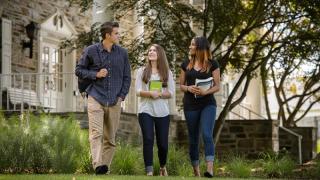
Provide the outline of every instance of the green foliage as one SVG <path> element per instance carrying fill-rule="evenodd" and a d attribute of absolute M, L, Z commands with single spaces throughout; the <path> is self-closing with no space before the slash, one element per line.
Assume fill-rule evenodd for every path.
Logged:
<path fill-rule="evenodd" d="M 144 168 L 142 158 L 142 154 L 139 153 L 139 149 L 134 147 L 129 144 L 123 143 L 117 143 L 117 146 L 114 158 L 112 164 L 112 171 L 116 174 L 122 175 L 126 175 L 143 174 L 143 170 Z"/>
<path fill-rule="evenodd" d="M 75 120 L 71 117 L 64 119 L 47 116 L 43 115 L 39 116 L 34 116 L 30 114 L 23 114 L 21 117 L 13 116 L 8 119 L 2 118 L 0 120 L 0 158 L 0 171 L 4 173 L 20 173 L 24 172 L 43 173 L 55 172 L 66 173 L 74 173 L 81 163 L 80 158 L 84 152 L 83 147 L 87 146 L 87 141 L 82 140 L 79 126 Z"/>
<path fill-rule="evenodd" d="M 136 68 L 144 64 L 147 49 L 153 42 L 164 46 L 170 66 L 174 73 L 179 74 L 181 61 L 188 58 L 188 47 L 192 38 L 199 35 L 207 37 L 212 46 L 212 53 L 215 59 L 219 61 L 221 74 L 230 73 L 239 73 L 239 79 L 233 87 L 224 107 L 217 120 L 214 133 L 217 140 L 227 113 L 245 98 L 251 79 L 258 75 L 258 68 L 261 72 L 266 102 L 267 115 L 271 117 L 270 109 L 267 100 L 267 88 L 270 83 L 274 85 L 277 94 L 277 101 L 280 108 L 278 117 L 283 119 L 284 124 L 292 126 L 306 114 L 299 116 L 300 110 L 309 111 L 313 105 L 320 101 L 318 81 L 320 76 L 318 52 L 320 51 L 319 28 L 320 2 L 304 0 L 299 1 L 281 0 L 267 1 L 253 0 L 242 0 L 204 1 L 200 4 L 191 5 L 188 1 L 168 1 L 150 0 L 146 1 L 132 0 L 114 0 L 110 7 L 116 12 L 115 16 L 118 20 L 129 15 L 133 10 L 137 15 L 140 23 L 144 26 L 144 32 L 133 39 L 128 38 L 132 32 L 131 28 L 123 34 L 124 38 L 121 43 L 127 48 L 132 67 Z M 305 79 L 300 89 L 304 91 L 299 94 L 288 94 L 286 85 L 298 77 Z M 73 41 L 70 46 L 84 47 L 96 41 L 89 38 L 86 33 L 78 36 L 79 41 Z M 73 4 L 80 4 L 85 10 L 92 5 L 90 0 L 68 0 Z M 92 37 L 97 36 L 97 29 L 93 29 Z M 236 94 L 241 86 L 243 90 L 241 95 Z M 303 68 L 308 63 L 310 68 Z M 287 81 L 279 83 L 281 79 Z"/>
<path fill-rule="evenodd" d="M 1 160 L 0 161 L 0 171 L 14 173 L 27 172 L 32 171 L 30 172 L 41 173 L 48 172 L 48 168 L 51 167 L 50 160 L 48 159 L 49 155 L 45 147 L 43 147 L 41 139 L 37 135 L 37 133 L 34 133 L 32 126 L 26 128 L 25 119 L 20 120 L 18 116 L 14 116 L 7 120 L 1 117 L 1 123 L 0 142 L 1 146 L 0 153 Z"/>
<path fill-rule="evenodd" d="M 180 176 L 187 177 L 194 176 L 193 173 L 192 167 L 190 162 L 188 152 L 186 152 L 186 150 L 176 146 L 172 144 L 170 144 L 168 154 L 166 167 L 168 172 L 169 176 Z M 157 152 L 157 150 L 154 154 L 153 164 L 154 166 L 154 173 L 155 175 L 159 175 L 159 171 L 160 167 Z"/>
<path fill-rule="evenodd" d="M 82 140 L 80 134 L 80 130 L 79 126 L 76 121 L 71 119 L 72 118 L 64 119 L 57 118 L 53 121 L 47 121 L 47 126 L 50 127 L 47 131 L 47 133 L 44 137 L 45 144 L 48 145 L 48 149 L 51 156 L 52 165 L 55 170 L 60 173 L 75 172 L 77 168 L 80 163 L 79 157 L 83 152 Z"/>
<path fill-rule="evenodd" d="M 316 164 L 314 172 L 314 177 L 320 177 L 320 159 L 317 159 L 316 162 Z"/>
<path fill-rule="evenodd" d="M 35 116 L 31 114 L 25 114 L 21 116 L 13 116 L 7 119 L 0 112 L 0 173 L 88 173 L 92 174 L 93 172 L 91 161 L 87 130 L 80 130 L 79 126 L 72 116 L 64 119 L 45 115 Z M 234 154 L 229 154 L 214 161 L 214 174 L 217 176 L 229 176 L 243 178 L 254 177 L 283 178 L 291 178 L 295 177 L 295 173 L 296 164 L 286 152 L 280 153 L 267 152 L 260 155 L 260 159 L 253 162 Z M 124 175 L 145 175 L 142 150 L 142 145 L 135 146 L 122 142 L 117 144 L 116 152 L 111 167 L 111 174 Z M 166 167 L 170 176 L 175 176 L 192 177 L 193 173 L 188 154 L 185 149 L 170 144 L 168 155 L 168 159 Z M 320 163 L 319 159 L 315 159 L 315 165 L 304 171 L 297 177 L 312 178 L 320 177 Z M 156 151 L 154 154 L 154 167 L 155 175 L 159 175 L 159 161 Z M 206 168 L 205 161 L 201 161 L 200 166 L 202 174 Z"/>
<path fill-rule="evenodd" d="M 185 149 L 178 148 L 177 146 L 171 145 L 170 146 L 168 153 L 168 161 L 167 166 L 168 174 L 172 175 L 173 176 L 188 176 L 192 175 L 192 169 L 187 152 L 186 153 Z"/>
<path fill-rule="evenodd" d="M 92 164 L 92 158 L 90 152 L 90 148 L 89 143 L 85 143 L 87 144 L 83 146 L 83 152 L 79 158 L 80 162 L 80 166 L 78 170 L 77 171 L 78 173 L 82 173 L 89 174 L 94 173 L 94 170 Z M 89 136 L 88 130 L 81 130 L 81 138 L 83 142 L 88 142 Z"/>
<path fill-rule="evenodd" d="M 251 173 L 251 167 L 249 163 L 243 158 L 239 157 L 235 157 L 229 162 L 227 167 L 229 171 L 233 177 L 243 178 L 247 178 L 250 177 Z"/>
<path fill-rule="evenodd" d="M 286 154 L 282 155 L 268 153 L 263 155 L 264 159 L 262 167 L 264 171 L 265 174 L 270 178 L 286 178 L 291 176 L 295 167 L 296 167 L 296 163 L 291 159 L 289 155 Z"/>

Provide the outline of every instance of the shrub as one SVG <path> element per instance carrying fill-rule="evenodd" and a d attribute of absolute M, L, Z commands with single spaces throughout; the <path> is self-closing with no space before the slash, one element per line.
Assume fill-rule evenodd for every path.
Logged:
<path fill-rule="evenodd" d="M 25 172 L 31 172 L 42 173 L 47 172 L 50 167 L 50 162 L 48 159 L 48 154 L 42 145 L 41 139 L 31 133 L 26 126 L 23 119 L 20 120 L 18 116 L 13 116 L 7 120 L 1 117 L 1 131 L 0 135 L 1 137 L 0 142 L 1 146 L 0 153 L 1 159 L 0 164 L 0 168 L 2 172 L 18 173 Z"/>
<path fill-rule="evenodd" d="M 166 165 L 169 176 L 191 176 L 193 175 L 192 171 L 192 167 L 189 161 L 188 155 L 184 149 L 179 148 L 174 145 L 169 144 L 167 163 Z M 155 144 L 155 149 L 156 149 L 153 154 L 153 161 L 154 175 L 159 175 L 159 171 L 160 167 L 157 151 L 156 145 Z M 143 157 L 142 153 L 141 152 L 141 157 Z"/>
<path fill-rule="evenodd" d="M 138 149 L 128 144 L 122 143 L 117 143 L 117 146 L 114 158 L 112 162 L 112 171 L 114 171 L 114 174 L 125 175 L 132 175 L 143 174 L 143 171 L 144 167 L 142 161 L 142 155 Z"/>
<path fill-rule="evenodd" d="M 230 173 L 233 177 L 246 178 L 250 177 L 251 173 L 251 167 L 249 163 L 244 159 L 240 157 L 235 157 L 228 163 L 227 167 L 230 172 Z"/>
<path fill-rule="evenodd" d="M 88 145 L 81 140 L 80 130 L 79 126 L 72 116 L 66 119 L 56 118 L 44 115 L 36 116 L 27 113 L 20 116 L 13 116 L 6 120 L 3 115 L 0 115 L 0 158 L 0 172 L 7 173 L 20 173 L 24 172 L 33 173 L 40 173 L 57 172 L 72 173 L 79 167 L 81 162 L 79 157 L 82 157 L 84 147 Z"/>
<path fill-rule="evenodd" d="M 42 119 L 45 123 L 44 127 L 48 128 L 46 132 L 43 137 L 46 143 L 45 142 L 46 147 L 49 152 L 52 164 L 53 170 L 60 173 L 66 173 L 75 172 L 77 168 L 80 164 L 80 158 L 84 148 L 82 142 L 80 133 L 80 129 L 78 123 L 71 117 L 66 119 L 45 117 Z"/>
<path fill-rule="evenodd" d="M 314 177 L 320 177 L 320 160 L 319 158 L 316 162 L 315 171 L 314 170 L 315 174 Z"/>
<path fill-rule="evenodd" d="M 94 173 L 94 170 L 92 164 L 92 158 L 90 153 L 90 149 L 88 135 L 88 130 L 81 130 L 81 140 L 83 144 L 84 142 L 83 149 L 84 147 L 83 152 L 79 158 L 80 162 L 80 166 L 78 170 L 77 168 L 77 173 L 83 173 L 87 174 Z"/>
<path fill-rule="evenodd" d="M 264 173 L 266 173 L 267 177 L 274 178 L 280 178 L 290 177 L 293 173 L 294 167 L 295 169 L 296 164 L 287 154 L 283 155 L 270 154 L 266 154 L 265 156 L 263 165 Z"/>
<path fill-rule="evenodd" d="M 189 161 L 188 155 L 185 150 L 172 145 L 169 146 L 168 156 L 168 160 L 167 164 L 168 174 L 174 176 L 190 176 L 192 172 L 192 167 Z"/>

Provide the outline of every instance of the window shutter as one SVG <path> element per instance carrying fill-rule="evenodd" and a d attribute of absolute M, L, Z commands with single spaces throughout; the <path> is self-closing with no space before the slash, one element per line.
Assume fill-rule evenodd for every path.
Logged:
<path fill-rule="evenodd" d="M 1 39 L 2 43 L 1 56 L 1 74 L 10 74 L 11 72 L 11 61 L 12 53 L 11 55 L 12 49 L 12 23 L 10 20 L 2 18 L 1 23 Z M 7 75 L 6 76 L 2 76 L 1 83 L 1 88 L 4 89 L 11 87 L 11 77 Z"/>

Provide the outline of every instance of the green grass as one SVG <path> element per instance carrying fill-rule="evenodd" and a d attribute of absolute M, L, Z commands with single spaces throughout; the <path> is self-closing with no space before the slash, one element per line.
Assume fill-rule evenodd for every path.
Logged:
<path fill-rule="evenodd" d="M 233 177 L 246 178 L 250 177 L 251 173 L 251 168 L 249 163 L 243 158 L 239 157 L 235 157 L 227 166 L 232 176 Z"/>
<path fill-rule="evenodd" d="M 263 168 L 266 174 L 269 178 L 287 178 L 291 176 L 296 165 L 296 163 L 288 156 L 284 156 L 280 158 L 279 157 L 266 159 L 263 164 Z"/>
<path fill-rule="evenodd" d="M 49 180 L 89 180 L 87 179 L 94 180 L 148 180 L 146 179 L 159 180 L 167 179 L 174 180 L 179 180 L 184 179 L 182 180 L 188 179 L 192 180 L 199 179 L 199 178 L 193 177 L 172 176 L 166 177 L 152 176 L 154 177 L 140 176 L 123 176 L 105 175 L 101 176 L 89 175 L 74 175 L 68 174 L 70 175 L 58 174 L 60 175 L 55 174 L 53 175 L 0 175 L 0 180 L 44 180 L 42 179 Z M 222 180 L 226 179 L 231 179 L 229 178 L 212 178 Z M 203 178 L 201 178 L 201 179 L 205 179 Z M 236 178 L 231 178 L 234 179 Z"/>

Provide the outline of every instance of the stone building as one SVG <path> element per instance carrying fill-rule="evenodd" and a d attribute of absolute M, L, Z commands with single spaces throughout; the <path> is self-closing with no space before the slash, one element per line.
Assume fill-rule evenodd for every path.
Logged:
<path fill-rule="evenodd" d="M 27 105 L 42 106 L 54 111 L 75 111 L 81 107 L 76 105 L 82 100 L 78 96 L 76 84 L 76 80 L 73 74 L 76 61 L 78 52 L 59 48 L 60 42 L 75 35 L 80 32 L 89 30 L 92 20 L 91 12 L 80 13 L 80 8 L 72 6 L 65 0 L 42 1 L 38 0 L 18 1 L 20 0 L 1 0 L 0 12 L 1 22 L 0 32 L 2 45 L 0 50 L 1 54 L 1 90 L 2 95 L 1 102 L 3 109 L 18 109 L 21 100 Z"/>

